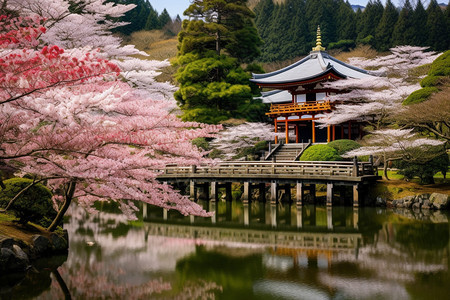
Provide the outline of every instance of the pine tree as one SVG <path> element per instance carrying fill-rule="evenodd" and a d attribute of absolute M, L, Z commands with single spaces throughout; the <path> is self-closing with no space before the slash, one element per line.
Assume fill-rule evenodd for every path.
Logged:
<path fill-rule="evenodd" d="M 166 9 L 165 8 L 159 16 L 158 18 L 159 28 L 160 29 L 161 29 L 165 26 L 170 22 L 172 21 L 170 16 Z"/>
<path fill-rule="evenodd" d="M 325 46 L 329 43 L 337 40 L 336 30 L 336 26 L 335 13 L 337 10 L 337 5 L 335 1 L 331 0 L 310 0 L 306 2 L 306 17 L 308 21 L 309 32 L 316 32 L 318 24 L 320 26 L 322 34 L 322 40 Z M 312 40 L 310 46 L 315 45 Z"/>
<path fill-rule="evenodd" d="M 338 9 L 336 17 L 337 29 L 337 40 L 356 40 L 356 15 L 353 10 L 349 2 L 342 0 L 338 0 Z"/>
<path fill-rule="evenodd" d="M 382 17 L 378 26 L 377 27 L 375 37 L 375 45 L 378 51 L 387 51 L 392 45 L 392 34 L 396 23 L 398 18 L 398 12 L 396 8 L 391 1 L 392 0 L 387 0 L 385 8 Z"/>
<path fill-rule="evenodd" d="M 447 50 L 449 37 L 447 35 L 447 23 L 444 14 L 438 4 L 436 0 L 431 0 L 429 5 L 427 9 L 427 21 L 426 25 L 428 34 L 428 45 L 432 47 L 432 49 L 440 51 L 441 50 Z"/>
<path fill-rule="evenodd" d="M 375 37 L 375 32 L 383 14 L 384 8 L 380 0 L 376 0 L 374 1 L 370 0 L 367 5 L 363 12 L 362 11 L 361 22 L 362 26 L 358 34 L 357 39 L 361 41 L 368 38 L 370 36 Z"/>
<path fill-rule="evenodd" d="M 157 11 L 153 9 L 153 8 L 149 3 L 149 11 L 147 15 L 146 22 L 144 28 L 146 30 L 160 29 L 159 19 L 159 17 Z"/>
<path fill-rule="evenodd" d="M 427 46 L 428 35 L 427 30 L 426 21 L 427 23 L 427 13 L 423 5 L 421 0 L 418 0 L 413 14 L 413 26 L 415 34 L 414 39 L 412 43 L 412 45 L 421 46 Z"/>
<path fill-rule="evenodd" d="M 233 116 L 238 117 L 238 107 L 252 99 L 251 90 L 249 86 L 249 76 L 240 66 L 240 62 L 246 61 L 257 55 L 259 38 L 256 31 L 253 27 L 253 14 L 246 5 L 247 0 L 194 0 L 184 13 L 189 19 L 183 21 L 183 26 L 178 38 L 179 39 L 177 62 L 180 67 L 177 72 L 176 78 L 181 87 L 174 95 L 184 112 L 182 120 L 198 121 L 210 123 L 216 123 Z M 254 44 L 242 47 L 243 43 Z M 236 57 L 230 57 L 232 53 Z M 239 44 L 242 48 L 238 49 Z"/>
<path fill-rule="evenodd" d="M 401 11 L 397 22 L 394 28 L 392 39 L 392 46 L 403 45 L 413 45 L 416 33 L 414 31 L 414 23 L 413 14 L 414 12 L 409 0 L 406 0 L 404 5 Z"/>

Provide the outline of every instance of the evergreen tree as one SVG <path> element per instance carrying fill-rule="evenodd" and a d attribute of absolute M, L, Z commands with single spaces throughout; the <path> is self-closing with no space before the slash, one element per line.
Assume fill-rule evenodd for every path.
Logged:
<path fill-rule="evenodd" d="M 149 11 L 147 15 L 146 21 L 144 29 L 147 30 L 151 30 L 158 29 L 160 28 L 159 17 L 157 11 L 153 9 L 153 8 L 149 3 Z"/>
<path fill-rule="evenodd" d="M 337 40 L 356 40 L 356 15 L 353 10 L 349 2 L 342 0 L 338 0 L 338 9 L 336 17 L 337 31 Z"/>
<path fill-rule="evenodd" d="M 336 28 L 335 12 L 337 11 L 337 5 L 335 1 L 331 0 L 310 0 L 306 2 L 306 16 L 308 23 L 309 32 L 316 32 L 318 24 L 320 25 L 322 36 L 322 40 L 325 46 L 329 43 L 337 41 Z M 310 47 L 311 46 L 315 45 L 315 41 L 311 41 Z"/>
<path fill-rule="evenodd" d="M 179 34 L 179 38 L 177 62 L 180 67 L 177 72 L 176 78 L 180 85 L 180 89 L 174 94 L 184 113 L 181 119 L 213 123 L 219 122 L 230 117 L 239 117 L 239 110 L 242 105 L 251 101 L 252 97 L 249 81 L 250 76 L 241 68 L 239 63 L 250 59 L 257 55 L 259 39 L 248 37 L 252 35 L 258 37 L 255 29 L 251 30 L 253 14 L 246 5 L 247 0 L 194 0 L 184 13 L 189 19 L 183 21 L 182 30 Z M 247 45 L 243 48 L 243 43 L 254 43 L 254 45 Z M 243 49 L 236 49 L 240 44 Z M 230 57 L 231 53 L 237 57 Z M 244 30 L 249 35 L 243 34 Z"/>
<path fill-rule="evenodd" d="M 447 50 L 449 37 L 447 35 L 447 23 L 444 14 L 442 10 L 439 6 L 436 0 L 431 0 L 429 5 L 427 9 L 427 21 L 426 25 L 428 34 L 428 45 L 432 47 L 432 49 L 440 51 L 441 50 Z"/>
<path fill-rule="evenodd" d="M 401 11 L 397 22 L 394 28 L 392 39 L 392 46 L 403 45 L 413 45 L 415 41 L 414 22 L 413 14 L 414 12 L 409 0 L 406 0 L 403 7 Z"/>
<path fill-rule="evenodd" d="M 421 0 L 418 0 L 414 11 L 413 18 L 414 38 L 412 45 L 421 46 L 427 46 L 428 40 L 427 28 L 426 24 L 427 20 L 427 13 L 423 5 Z"/>
<path fill-rule="evenodd" d="M 159 28 L 161 29 L 167 25 L 168 23 L 172 22 L 172 20 L 169 14 L 165 8 L 159 16 L 158 19 Z"/>
<path fill-rule="evenodd" d="M 387 0 L 386 5 L 381 19 L 376 29 L 375 40 L 375 45 L 378 51 L 387 51 L 392 45 L 392 34 L 396 23 L 398 18 L 398 12 L 396 8 L 391 1 L 392 0 Z"/>
<path fill-rule="evenodd" d="M 362 13 L 361 20 L 362 27 L 361 27 L 357 37 L 358 40 L 361 41 L 371 36 L 372 38 L 375 37 L 375 31 L 380 21 L 383 14 L 384 10 L 383 4 L 378 0 L 370 0 L 366 6 L 366 7 Z"/>

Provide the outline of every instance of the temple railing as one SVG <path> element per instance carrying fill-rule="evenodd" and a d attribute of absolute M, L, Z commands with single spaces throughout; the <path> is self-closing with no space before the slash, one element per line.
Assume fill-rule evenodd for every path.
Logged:
<path fill-rule="evenodd" d="M 330 111 L 332 108 L 332 103 L 328 100 L 318 100 L 320 101 L 302 102 L 298 103 L 278 104 L 271 104 L 270 111 L 269 113 L 265 114 L 271 116 L 273 115 L 294 114 L 302 114 L 317 111 Z"/>

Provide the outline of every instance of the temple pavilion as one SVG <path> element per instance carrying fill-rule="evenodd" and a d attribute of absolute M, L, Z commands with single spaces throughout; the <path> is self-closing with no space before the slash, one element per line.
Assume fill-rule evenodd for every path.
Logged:
<path fill-rule="evenodd" d="M 373 77 L 377 79 L 367 71 L 347 64 L 329 55 L 322 46 L 320 28 L 318 26 L 316 44 L 308 56 L 293 64 L 284 68 L 270 73 L 260 74 L 254 74 L 250 80 L 266 91 L 262 91 L 262 99 L 264 103 L 271 103 L 270 110 L 267 114 L 274 122 L 276 133 L 285 132 L 285 143 L 293 142 L 295 137 L 295 143 L 311 141 L 312 143 L 323 142 L 328 142 L 338 139 L 356 139 L 362 136 L 362 125 L 356 121 L 351 121 L 321 128 L 316 124 L 317 120 L 324 117 L 324 113 L 331 112 L 334 108 L 334 103 L 327 98 L 334 93 L 339 93 L 339 90 L 324 87 L 324 82 L 350 78 L 360 79 Z M 274 143 L 279 143 L 277 136 Z"/>

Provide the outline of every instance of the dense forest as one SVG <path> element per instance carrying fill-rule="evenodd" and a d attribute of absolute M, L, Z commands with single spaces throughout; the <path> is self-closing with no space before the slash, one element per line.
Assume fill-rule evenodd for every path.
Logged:
<path fill-rule="evenodd" d="M 343 0 L 287 0 L 283 1 L 261 0 L 254 8 L 256 26 L 261 37 L 264 42 L 261 48 L 262 53 L 259 60 L 267 62 L 284 60 L 307 54 L 315 42 L 316 27 L 320 25 L 322 33 L 322 41 L 327 49 L 339 49 L 346 50 L 354 47 L 358 44 L 367 44 L 379 51 L 385 51 L 394 46 L 403 45 L 429 46 L 434 50 L 440 51 L 448 49 L 450 45 L 450 8 L 442 9 L 435 0 L 431 0 L 426 9 L 421 0 L 417 0 L 414 7 L 409 0 L 405 0 L 403 6 L 399 8 L 395 7 L 391 0 L 387 0 L 385 6 L 378 0 L 370 0 L 364 10 L 359 9 L 355 12 L 350 3 Z"/>
<path fill-rule="evenodd" d="M 130 23 L 128 25 L 115 28 L 115 32 L 119 32 L 128 35 L 134 32 L 142 30 L 147 30 L 162 29 L 167 33 L 173 35 L 177 35 L 181 27 L 181 19 L 178 14 L 173 20 L 166 9 L 165 9 L 159 14 L 152 6 L 148 0 L 111 0 L 107 2 L 119 4 L 133 4 L 137 6 L 125 14 L 125 16 L 121 17 L 118 21 Z"/>

